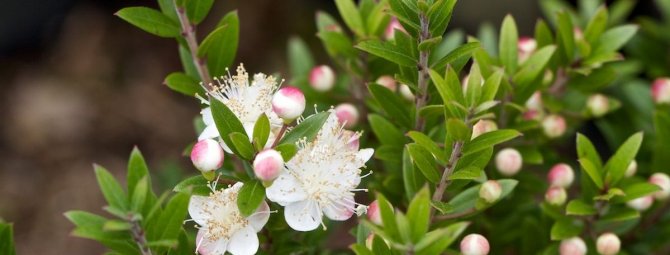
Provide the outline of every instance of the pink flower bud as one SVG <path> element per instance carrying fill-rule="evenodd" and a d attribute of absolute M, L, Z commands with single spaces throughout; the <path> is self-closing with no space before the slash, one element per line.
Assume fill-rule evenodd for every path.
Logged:
<path fill-rule="evenodd" d="M 632 160 L 630 164 L 629 164 L 625 173 L 626 178 L 627 177 L 631 177 L 634 176 L 637 170 L 637 164 L 636 160 Z"/>
<path fill-rule="evenodd" d="M 254 173 L 259 180 L 266 181 L 272 181 L 277 178 L 280 173 L 284 167 L 284 162 L 283 158 L 279 152 L 273 149 L 267 149 L 258 153 L 255 158 L 253 162 Z"/>
<path fill-rule="evenodd" d="M 369 204 L 367 211 L 367 218 L 372 222 L 378 225 L 382 225 L 381 213 L 380 212 L 379 204 L 378 200 L 376 200 Z"/>
<path fill-rule="evenodd" d="M 272 107 L 274 112 L 287 123 L 292 121 L 298 117 L 302 114 L 305 108 L 305 98 L 302 92 L 298 88 L 290 86 L 285 86 L 276 92 L 272 99 Z"/>
<path fill-rule="evenodd" d="M 560 255 L 585 255 L 587 252 L 587 247 L 585 243 L 581 238 L 577 237 L 573 237 L 571 238 L 562 240 L 560 244 L 559 251 Z"/>
<path fill-rule="evenodd" d="M 655 173 L 649 178 L 649 182 L 658 186 L 662 189 L 661 190 L 654 193 L 653 196 L 658 200 L 664 200 L 670 197 L 670 178 L 667 174 L 663 173 Z"/>
<path fill-rule="evenodd" d="M 497 130 L 498 129 L 497 125 L 494 121 L 481 119 L 473 127 L 472 135 L 471 139 L 473 139 L 485 133 Z"/>
<path fill-rule="evenodd" d="M 645 196 L 643 197 L 637 198 L 629 201 L 626 203 L 629 207 L 638 211 L 644 211 L 651 207 L 653 203 L 653 197 L 651 196 Z"/>
<path fill-rule="evenodd" d="M 343 103 L 335 107 L 335 113 L 337 117 L 339 122 L 345 126 L 345 128 L 350 128 L 354 127 L 357 123 L 359 118 L 359 113 L 357 109 L 354 105 L 347 103 Z"/>
<path fill-rule="evenodd" d="M 495 161 L 496 167 L 501 174 L 507 176 L 511 176 L 517 174 L 521 170 L 522 164 L 522 157 L 520 153 L 516 149 L 510 148 L 505 148 L 497 153 Z"/>
<path fill-rule="evenodd" d="M 562 205 L 566 202 L 567 198 L 567 193 L 565 189 L 564 188 L 555 186 L 556 187 L 550 187 L 545 194 L 545 201 L 551 205 L 557 206 L 561 206 Z"/>
<path fill-rule="evenodd" d="M 655 103 L 660 104 L 670 104 L 670 78 L 659 78 L 654 81 L 652 87 L 651 91 L 652 93 L 652 97 Z"/>
<path fill-rule="evenodd" d="M 213 171 L 221 167 L 223 163 L 224 159 L 224 152 L 221 146 L 217 141 L 210 139 L 205 139 L 196 143 L 192 148 L 190 156 L 193 164 L 199 171 L 204 172 L 208 172 Z"/>
<path fill-rule="evenodd" d="M 392 17 L 387 26 L 384 34 L 386 39 L 388 40 L 392 40 L 394 39 L 396 30 L 400 31 L 404 33 L 407 33 L 403 26 L 400 23 L 395 17 Z"/>
<path fill-rule="evenodd" d="M 486 255 L 490 252 L 490 247 L 488 241 L 484 236 L 477 234 L 469 234 L 463 238 L 460 244 L 460 250 L 463 255 Z"/>
<path fill-rule="evenodd" d="M 613 255 L 617 254 L 620 250 L 621 242 L 617 235 L 610 233 L 604 233 L 597 238 L 596 244 L 596 248 L 599 254 L 604 255 Z"/>
<path fill-rule="evenodd" d="M 397 84 L 395 80 L 391 76 L 387 75 L 383 75 L 378 78 L 375 83 L 381 85 L 394 92 L 397 90 Z"/>
<path fill-rule="evenodd" d="M 415 101 L 416 97 L 415 96 L 408 85 L 404 84 L 401 84 L 399 90 L 400 93 L 405 100 L 410 101 Z"/>
<path fill-rule="evenodd" d="M 539 120 L 542 118 L 543 114 L 543 112 L 536 110 L 529 109 L 523 113 L 523 119 L 526 120 Z"/>
<path fill-rule="evenodd" d="M 596 117 L 600 117 L 606 114 L 609 110 L 609 101 L 607 97 L 601 94 L 594 94 L 589 97 L 587 101 L 587 107 L 592 116 Z"/>
<path fill-rule="evenodd" d="M 532 94 L 532 96 L 526 101 L 525 105 L 527 109 L 538 110 L 542 110 L 543 108 L 543 106 L 542 95 L 540 91 L 537 91 Z"/>
<path fill-rule="evenodd" d="M 547 177 L 550 184 L 550 186 L 554 186 L 566 188 L 572 184 L 574 180 L 574 172 L 572 168 L 568 164 L 560 163 L 562 164 L 557 164 L 552 167 L 549 172 Z"/>
<path fill-rule="evenodd" d="M 546 136 L 550 138 L 556 138 L 561 136 L 565 133 L 566 129 L 566 124 L 565 120 L 562 116 L 553 114 L 544 118 L 541 124 L 542 124 L 543 129 Z"/>
<path fill-rule="evenodd" d="M 537 47 L 537 43 L 534 38 L 528 37 L 520 37 L 518 41 L 518 59 L 519 63 L 521 63 L 525 62 L 536 49 Z"/>
<path fill-rule="evenodd" d="M 493 203 L 499 199 L 502 193 L 502 189 L 500 185 L 497 181 L 493 180 L 488 180 L 482 184 L 479 190 L 479 197 L 489 203 Z"/>
<path fill-rule="evenodd" d="M 329 66 L 325 65 L 320 65 L 315 67 L 311 70 L 309 78 L 309 82 L 312 88 L 317 91 L 322 92 L 328 91 L 332 89 L 335 83 L 335 74 L 333 70 Z"/>

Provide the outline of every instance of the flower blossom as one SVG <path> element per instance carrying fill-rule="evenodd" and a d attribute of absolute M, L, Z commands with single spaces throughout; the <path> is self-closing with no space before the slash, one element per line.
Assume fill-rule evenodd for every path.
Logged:
<path fill-rule="evenodd" d="M 332 109 L 328 118 L 313 141 L 307 141 L 303 139 L 297 143 L 299 149 L 293 158 L 286 163 L 286 167 L 272 185 L 266 189 L 266 195 L 268 199 L 285 207 L 284 214 L 286 221 L 291 228 L 298 231 L 311 231 L 323 224 L 323 215 L 332 220 L 341 221 L 349 219 L 360 205 L 354 201 L 354 191 L 364 191 L 364 189 L 356 189 L 361 179 L 361 169 L 371 157 L 374 151 L 373 149 L 359 149 L 350 145 L 351 141 L 358 139 L 361 133 L 354 133 L 343 129 Z"/>

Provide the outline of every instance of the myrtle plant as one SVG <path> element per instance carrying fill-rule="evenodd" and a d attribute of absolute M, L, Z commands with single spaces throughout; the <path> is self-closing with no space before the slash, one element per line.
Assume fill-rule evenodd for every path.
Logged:
<path fill-rule="evenodd" d="M 459 9 L 455 0 L 334 0 L 343 24 L 326 12 L 316 12 L 317 34 L 329 59 L 318 64 L 306 43 L 298 37 L 290 38 L 287 51 L 288 73 L 281 78 L 259 72 L 250 75 L 242 64 L 234 64 L 239 39 L 239 17 L 235 10 L 225 15 L 200 42 L 196 34 L 199 23 L 208 15 L 214 0 L 158 0 L 159 10 L 143 7 L 128 7 L 115 14 L 148 33 L 176 40 L 184 71 L 168 74 L 164 82 L 169 88 L 192 98 L 202 109 L 195 119 L 195 141 L 184 150 L 198 172 L 159 196 L 154 193 L 149 170 L 138 148 L 130 154 L 125 189 L 105 168 L 95 165 L 97 180 L 108 205 L 104 207 L 108 217 L 81 211 L 68 211 L 65 216 L 76 225 L 73 235 L 98 241 L 111 250 L 109 254 L 288 254 L 348 252 L 367 254 L 560 254 L 565 255 L 667 252 L 668 224 L 670 188 L 667 165 L 670 154 L 670 79 L 659 79 L 650 86 L 636 76 L 635 60 L 627 60 L 620 50 L 637 33 L 638 25 L 624 23 L 632 7 L 631 1 L 619 0 L 607 6 L 599 0 L 582 0 L 576 7 L 559 0 L 539 1 L 548 21 L 536 21 L 534 35 L 520 35 L 514 17 L 507 15 L 498 29 L 484 24 L 475 37 L 447 27 L 453 13 Z M 631 99 L 620 91 L 632 91 L 626 83 L 637 78 L 634 90 L 653 100 Z M 600 130 L 605 141 L 587 138 Z M 638 118 L 625 109 L 643 109 Z M 638 119 L 631 125 L 619 116 Z M 337 246 L 343 240 L 350 240 L 350 246 Z"/>

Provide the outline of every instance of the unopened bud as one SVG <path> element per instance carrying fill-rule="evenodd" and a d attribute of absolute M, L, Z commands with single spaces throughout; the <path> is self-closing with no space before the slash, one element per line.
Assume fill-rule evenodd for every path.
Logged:
<path fill-rule="evenodd" d="M 537 47 L 537 43 L 535 39 L 530 37 L 520 37 L 518 41 L 518 59 L 519 63 L 521 63 L 525 62 L 536 49 Z"/>
<path fill-rule="evenodd" d="M 655 103 L 660 104 L 670 104 L 670 78 L 659 78 L 654 81 L 652 87 L 651 91 L 652 93 L 652 97 Z"/>
<path fill-rule="evenodd" d="M 496 167 L 501 174 L 507 176 L 511 176 L 517 174 L 521 170 L 522 164 L 522 157 L 520 153 L 516 149 L 510 148 L 505 148 L 497 153 L 495 161 Z"/>
<path fill-rule="evenodd" d="M 387 26 L 384 34 L 386 39 L 388 40 L 392 40 L 395 38 L 395 34 L 396 30 L 400 31 L 404 33 L 407 33 L 403 26 L 400 23 L 395 17 L 392 17 Z"/>
<path fill-rule="evenodd" d="M 559 250 L 560 255 L 585 255 L 587 252 L 587 247 L 584 241 L 579 237 L 573 237 L 571 238 L 565 239 L 561 241 L 560 245 Z"/>
<path fill-rule="evenodd" d="M 556 138 L 561 136 L 565 133 L 566 129 L 566 124 L 565 120 L 562 116 L 553 114 L 544 118 L 542 122 L 542 125 L 545 135 L 550 138 Z"/>
<path fill-rule="evenodd" d="M 381 213 L 380 212 L 379 204 L 378 200 L 376 200 L 369 204 L 367 211 L 367 218 L 373 223 L 378 225 L 382 225 Z"/>
<path fill-rule="evenodd" d="M 394 92 L 397 90 L 397 84 L 395 80 L 391 76 L 387 75 L 383 75 L 378 78 L 375 83 L 381 85 Z"/>
<path fill-rule="evenodd" d="M 649 178 L 649 182 L 656 185 L 660 187 L 661 189 L 653 194 L 654 197 L 658 200 L 664 200 L 670 197 L 670 178 L 667 174 L 663 173 L 655 173 Z"/>
<path fill-rule="evenodd" d="M 322 92 L 328 91 L 332 89 L 335 83 L 335 74 L 333 70 L 329 66 L 325 65 L 319 65 L 312 68 L 309 78 L 309 82 L 312 88 L 317 91 Z"/>
<path fill-rule="evenodd" d="M 498 200 L 500 197 L 502 193 L 502 189 L 500 185 L 497 181 L 493 180 L 488 180 L 482 184 L 479 190 L 479 197 L 486 201 L 488 203 L 492 203 Z"/>
<path fill-rule="evenodd" d="M 552 167 L 549 172 L 547 177 L 550 184 L 550 186 L 556 186 L 566 188 L 572 184 L 574 180 L 574 172 L 572 168 L 568 164 L 560 163 L 562 164 L 557 164 Z"/>
<path fill-rule="evenodd" d="M 575 41 L 580 41 L 584 39 L 583 31 L 578 27 L 574 27 L 573 29 L 573 33 Z"/>
<path fill-rule="evenodd" d="M 408 101 L 413 101 L 417 98 L 415 96 L 408 85 L 404 84 L 401 84 L 399 90 L 400 93 L 403 98 Z"/>
<path fill-rule="evenodd" d="M 644 211 L 651 207 L 653 203 L 653 197 L 651 196 L 643 196 L 645 197 L 640 197 L 629 201 L 625 204 L 629 207 L 638 211 Z"/>
<path fill-rule="evenodd" d="M 197 169 L 203 173 L 213 171 L 221 167 L 223 163 L 224 159 L 224 152 L 220 144 L 216 141 L 212 139 L 205 139 L 196 143 L 192 148 L 190 156 L 193 164 Z"/>
<path fill-rule="evenodd" d="M 567 193 L 565 189 L 564 188 L 555 186 L 556 187 L 551 187 L 546 191 L 545 196 L 545 201 L 551 205 L 556 206 L 560 206 L 564 204 L 566 202 L 567 198 Z"/>
<path fill-rule="evenodd" d="M 630 164 L 628 166 L 626 170 L 625 175 L 626 177 L 630 177 L 634 176 L 637 170 L 637 164 L 636 160 L 632 160 Z"/>
<path fill-rule="evenodd" d="M 472 136 L 471 139 L 473 139 L 485 133 L 497 130 L 498 129 L 497 124 L 493 121 L 489 120 L 481 119 L 473 126 Z"/>
<path fill-rule="evenodd" d="M 596 248 L 599 254 L 604 255 L 614 255 L 619 253 L 621 245 L 621 242 L 618 236 L 612 233 L 604 233 L 597 238 L 596 244 Z"/>
<path fill-rule="evenodd" d="M 355 106 L 351 104 L 347 103 L 343 103 L 337 106 L 336 106 L 334 110 L 339 122 L 345 126 L 345 128 L 350 128 L 354 127 L 357 123 L 359 118 L 359 113 Z"/>
<path fill-rule="evenodd" d="M 538 110 L 538 111 L 543 109 L 542 96 L 541 92 L 539 91 L 537 91 L 532 94 L 532 96 L 526 101 L 525 105 L 527 109 L 534 110 Z"/>
<path fill-rule="evenodd" d="M 544 113 L 538 110 L 529 109 L 523 113 L 523 119 L 526 120 L 538 120 L 542 119 L 543 114 Z"/>
<path fill-rule="evenodd" d="M 477 234 L 469 234 L 463 238 L 460 244 L 460 250 L 463 255 L 486 255 L 490 252 L 490 247 L 488 241 L 484 236 Z"/>
<path fill-rule="evenodd" d="M 589 97 L 587 101 L 587 107 L 592 116 L 596 117 L 600 117 L 606 114 L 609 110 L 609 101 L 607 97 L 601 94 L 594 94 Z"/>
<path fill-rule="evenodd" d="M 258 153 L 255 158 L 253 162 L 254 173 L 259 180 L 263 181 L 268 182 L 272 181 L 278 177 L 284 167 L 284 162 L 283 158 L 279 152 L 273 149 L 267 149 Z"/>
<path fill-rule="evenodd" d="M 289 123 L 299 117 L 303 112 L 305 108 L 305 98 L 302 92 L 298 88 L 290 86 L 285 86 L 276 92 L 272 99 L 272 106 L 273 110 L 279 117 L 283 119 L 285 123 Z"/>

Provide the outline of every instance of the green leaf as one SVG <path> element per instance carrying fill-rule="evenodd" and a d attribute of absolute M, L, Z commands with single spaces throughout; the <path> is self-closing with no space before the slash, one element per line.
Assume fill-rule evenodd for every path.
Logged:
<path fill-rule="evenodd" d="M 285 143 L 287 144 L 281 144 L 273 148 L 280 153 L 285 162 L 287 162 L 296 154 L 297 150 L 297 146 L 295 144 L 289 143 Z"/>
<path fill-rule="evenodd" d="M 553 34 L 547 23 L 542 20 L 539 20 L 536 24 L 534 34 L 535 39 L 538 47 L 543 47 L 550 44 L 554 43 L 554 42 Z"/>
<path fill-rule="evenodd" d="M 625 221 L 633 219 L 636 219 L 640 217 L 640 212 L 634 209 L 626 207 L 614 207 L 608 211 L 601 219 L 602 221 L 613 222 L 621 221 Z"/>
<path fill-rule="evenodd" d="M 567 205 L 566 210 L 566 214 L 569 215 L 578 215 L 583 216 L 588 215 L 592 215 L 597 213 L 597 211 L 593 205 L 589 204 L 582 200 L 571 200 Z"/>
<path fill-rule="evenodd" d="M 356 35 L 360 37 L 364 37 L 366 33 L 365 32 L 365 27 L 363 23 L 361 15 L 353 1 L 354 0 L 334 0 L 339 12 L 345 23 Z"/>
<path fill-rule="evenodd" d="M 173 20 L 164 14 L 156 10 L 145 7 L 129 7 L 121 9 L 114 14 L 131 24 L 147 32 L 158 36 L 167 38 L 180 36 L 181 31 L 179 25 Z"/>
<path fill-rule="evenodd" d="M 307 45 L 301 38 L 297 37 L 291 37 L 288 42 L 288 59 L 290 72 L 292 77 L 308 77 L 309 73 L 311 69 L 314 65 L 314 61 L 312 56 Z"/>
<path fill-rule="evenodd" d="M 545 68 L 549 62 L 553 55 L 557 46 L 551 45 L 543 47 L 534 53 L 524 62 L 519 71 L 513 76 L 513 81 L 521 86 L 525 87 L 537 79 L 540 75 L 544 75 Z"/>
<path fill-rule="evenodd" d="M 456 73 L 449 67 L 447 71 L 446 79 L 442 78 L 440 74 L 435 71 L 431 69 L 430 72 L 430 76 L 438 91 L 445 105 L 451 101 L 455 101 L 462 104 L 466 102 L 463 94 L 462 87 Z"/>
<path fill-rule="evenodd" d="M 179 53 L 180 61 L 183 67 L 185 73 L 194 79 L 198 80 L 198 81 L 202 80 L 195 65 L 191 54 L 187 48 L 181 44 L 180 43 L 178 49 Z"/>
<path fill-rule="evenodd" d="M 121 209 L 128 209 L 128 202 L 124 190 L 112 174 L 103 167 L 98 165 L 94 165 L 94 169 L 99 186 L 103 195 L 110 206 Z"/>
<path fill-rule="evenodd" d="M 429 18 L 429 30 L 432 35 L 442 35 L 445 31 L 452 16 L 453 10 L 457 0 L 439 0 L 434 3 L 430 8 L 427 13 L 427 17 Z"/>
<path fill-rule="evenodd" d="M 483 79 L 480 71 L 479 66 L 476 62 L 471 65 L 471 70 L 470 68 L 468 83 L 464 86 L 466 86 L 466 105 L 471 108 L 476 106 L 479 101 L 481 97 L 481 92 L 483 83 Z"/>
<path fill-rule="evenodd" d="M 603 178 L 602 174 L 600 169 L 595 166 L 588 158 L 580 158 L 579 161 L 583 171 L 587 174 L 596 186 L 601 189 L 604 187 Z"/>
<path fill-rule="evenodd" d="M 391 17 L 386 13 L 388 6 L 387 1 L 383 0 L 377 3 L 370 11 L 371 12 L 367 15 L 366 22 L 366 30 L 368 34 L 373 36 L 380 35 L 383 33 Z M 362 15 L 363 17 L 366 15 Z"/>
<path fill-rule="evenodd" d="M 383 232 L 387 234 L 390 239 L 388 240 L 400 240 L 400 235 L 397 224 L 395 218 L 395 214 L 394 210 L 392 206 L 388 201 L 381 193 L 377 193 L 376 198 L 377 196 L 378 204 L 379 208 L 384 230 Z"/>
<path fill-rule="evenodd" d="M 594 45 L 592 55 L 597 55 L 616 51 L 622 47 L 634 36 L 638 29 L 638 25 L 623 25 L 609 29 L 602 34 Z"/>
<path fill-rule="evenodd" d="M 269 119 L 264 113 L 259 116 L 254 126 L 253 135 L 253 141 L 257 151 L 261 151 L 267 143 L 271 129 Z"/>
<path fill-rule="evenodd" d="M 395 46 L 389 42 L 384 42 L 377 40 L 369 40 L 358 43 L 355 47 L 369 53 L 380 57 L 402 66 L 412 67 L 416 67 L 418 60 L 413 56 Z"/>
<path fill-rule="evenodd" d="M 557 40 L 559 52 L 563 64 L 570 64 L 574 56 L 575 49 L 574 28 L 570 16 L 567 12 L 559 12 L 557 16 L 558 27 Z"/>
<path fill-rule="evenodd" d="M 419 20 L 418 9 L 415 2 L 403 0 L 389 0 L 389 5 L 392 12 L 396 16 L 403 27 L 414 37 L 418 37 L 419 24 Z"/>
<path fill-rule="evenodd" d="M 13 226 L 12 224 L 0 223 L 0 254 L 12 255 L 16 254 L 13 235 Z"/>
<path fill-rule="evenodd" d="M 448 65 L 455 61 L 472 55 L 474 51 L 481 48 L 481 44 L 478 42 L 470 42 L 465 44 L 458 47 L 450 52 L 445 56 L 432 65 L 431 69 L 442 70 Z M 442 1 L 448 1 L 444 0 Z"/>
<path fill-rule="evenodd" d="M 192 77 L 186 74 L 179 72 L 175 72 L 168 75 L 165 79 L 163 83 L 167 85 L 171 89 L 182 94 L 189 96 L 194 96 L 195 94 L 204 95 L 205 93 L 203 88 L 199 85 L 199 81 Z"/>
<path fill-rule="evenodd" d="M 178 193 L 171 198 L 155 223 L 156 224 L 147 224 L 149 227 L 149 231 L 147 231 L 147 237 L 148 241 L 153 241 L 171 239 L 178 239 L 182 225 L 187 213 L 187 208 L 189 203 L 190 195 L 183 193 Z M 157 254 L 163 253 L 158 249 Z"/>
<path fill-rule="evenodd" d="M 440 228 L 430 232 L 416 244 L 415 249 L 417 255 L 443 254 L 446 248 L 450 246 L 465 230 L 469 226 L 470 222 L 457 222 L 443 228 Z"/>
<path fill-rule="evenodd" d="M 288 143 L 293 144 L 300 139 L 305 138 L 309 141 L 315 137 L 330 115 L 330 112 L 325 111 L 317 114 L 312 115 L 304 119 L 302 122 L 286 133 L 280 141 L 279 144 L 286 144 Z"/>
<path fill-rule="evenodd" d="M 320 31 L 317 35 L 322 41 L 328 53 L 332 57 L 341 57 L 352 58 L 356 56 L 357 52 L 354 48 L 350 38 L 349 38 L 341 32 L 333 31 Z"/>
<path fill-rule="evenodd" d="M 616 185 L 623 177 L 627 168 L 630 163 L 635 157 L 640 147 L 642 142 L 643 136 L 642 132 L 638 132 L 625 141 L 619 148 L 616 152 L 608 161 L 604 167 L 604 170 L 606 174 L 610 184 Z"/>
<path fill-rule="evenodd" d="M 367 248 L 366 247 L 366 246 L 359 244 L 352 244 L 350 247 L 351 250 L 357 255 L 374 255 L 374 253 Z"/>
<path fill-rule="evenodd" d="M 640 182 L 623 188 L 624 197 L 621 199 L 616 199 L 616 202 L 626 202 L 631 200 L 649 195 L 662 189 L 657 185 L 645 182 Z"/>
<path fill-rule="evenodd" d="M 426 233 L 429 229 L 431 212 L 429 188 L 426 186 L 420 190 L 412 200 L 408 208 L 407 215 L 408 218 L 411 219 L 411 238 L 413 243 L 417 243 Z"/>
<path fill-rule="evenodd" d="M 225 15 L 219 23 L 216 29 L 209 34 L 202 42 L 198 49 L 197 53 L 198 57 L 207 57 L 207 63 L 211 76 L 216 77 L 226 75 L 226 69 L 232 66 L 238 46 L 239 40 L 239 20 L 237 11 L 232 11 Z"/>
<path fill-rule="evenodd" d="M 126 231 L 131 229 L 132 228 L 132 224 L 128 222 L 124 221 L 116 220 L 109 220 L 104 223 L 103 228 L 102 226 L 103 231 Z"/>
<path fill-rule="evenodd" d="M 583 226 L 580 221 L 574 221 L 571 219 L 560 220 L 555 222 L 551 229 L 551 240 L 562 240 L 570 238 L 578 235 L 581 233 Z"/>
<path fill-rule="evenodd" d="M 373 132 L 380 142 L 381 143 L 395 146 L 400 147 L 404 145 L 406 141 L 406 139 L 402 132 L 397 129 L 394 125 L 383 117 L 379 115 L 375 114 L 368 114 L 368 122 L 369 122 Z"/>
<path fill-rule="evenodd" d="M 419 188 L 425 184 L 425 178 L 415 169 L 409 153 L 407 147 L 404 147 L 402 155 L 402 160 L 403 182 L 404 186 L 406 195 L 408 200 L 411 200 L 415 195 Z"/>
<path fill-rule="evenodd" d="M 670 157 L 666 156 L 670 154 L 670 112 L 657 110 L 655 111 L 653 116 L 654 126 L 654 130 L 656 134 L 656 145 L 655 145 L 652 157 L 653 160 L 652 169 L 662 169 L 670 164 Z"/>
<path fill-rule="evenodd" d="M 216 98 L 210 97 L 209 101 L 213 118 L 216 126 L 221 138 L 223 139 L 226 145 L 231 148 L 232 152 L 236 152 L 233 145 L 230 135 L 235 132 L 240 133 L 246 136 L 246 132 L 242 124 L 236 115 L 224 104 Z"/>
<path fill-rule="evenodd" d="M 206 17 L 210 10 L 215 0 L 185 0 L 185 6 L 188 19 L 194 24 L 198 24 Z"/>
<path fill-rule="evenodd" d="M 446 214 L 451 212 L 454 210 L 454 206 L 451 205 L 451 204 L 439 201 L 434 200 L 432 201 L 431 202 L 431 206 L 437 210 L 442 214 Z"/>
<path fill-rule="evenodd" d="M 258 180 L 252 180 L 244 184 L 240 190 L 237 199 L 237 204 L 240 212 L 243 216 L 247 217 L 254 213 L 264 200 L 265 198 L 265 189 L 262 183 Z"/>
<path fill-rule="evenodd" d="M 412 127 L 414 124 L 410 116 L 408 109 L 401 98 L 393 92 L 385 87 L 375 84 L 369 84 L 368 88 L 370 92 L 379 104 L 384 111 L 391 117 L 398 121 L 398 123 L 408 128 Z"/>
<path fill-rule="evenodd" d="M 185 179 L 178 183 L 173 189 L 174 192 L 191 194 L 205 196 L 209 195 L 211 191 L 209 187 L 206 179 L 201 175 L 197 175 Z"/>
<path fill-rule="evenodd" d="M 463 168 L 456 171 L 449 176 L 449 180 L 474 180 L 478 179 L 482 176 L 483 170 L 477 167 L 472 166 L 468 166 L 468 167 Z"/>
<path fill-rule="evenodd" d="M 593 45 L 602 34 L 607 27 L 608 19 L 608 14 L 606 6 L 601 6 L 597 11 L 592 17 L 587 26 L 584 32 L 584 37 L 586 41 Z"/>
<path fill-rule="evenodd" d="M 514 18 L 508 14 L 504 19 L 502 24 L 501 31 L 499 46 L 500 58 L 501 63 L 505 68 L 506 72 L 510 75 L 515 73 L 518 65 L 518 32 L 516 24 Z"/>
<path fill-rule="evenodd" d="M 129 160 L 127 169 L 128 169 L 126 178 L 127 182 L 127 186 L 128 194 L 130 197 L 134 196 L 136 186 L 145 176 L 149 176 L 149 172 L 148 167 L 143 156 L 138 148 L 134 147 L 131 153 Z M 150 177 L 146 177 L 147 185 L 148 190 L 150 191 L 151 187 Z"/>
<path fill-rule="evenodd" d="M 502 129 L 485 133 L 477 137 L 470 142 L 465 144 L 462 151 L 464 155 L 476 152 L 513 139 L 521 135 L 521 133 L 515 130 L 509 129 Z"/>
<path fill-rule="evenodd" d="M 614 81 L 618 75 L 616 70 L 613 67 L 605 66 L 594 70 L 588 75 L 578 74 L 573 75 L 569 81 L 567 85 L 572 88 L 576 89 L 583 92 L 595 92 L 600 90 L 606 86 L 610 85 Z"/>
<path fill-rule="evenodd" d="M 489 77 L 485 82 L 482 87 L 482 93 L 480 101 L 483 102 L 490 102 L 495 99 L 495 97 L 497 93 L 502 80 L 502 78 L 504 74 L 502 70 L 498 70 L 490 76 Z"/>
<path fill-rule="evenodd" d="M 446 155 L 432 139 L 426 135 L 420 132 L 416 131 L 409 131 L 408 136 L 416 143 L 422 146 L 429 151 L 439 160 L 444 163 L 448 160 Z"/>
<path fill-rule="evenodd" d="M 134 187 L 134 191 L 131 195 L 131 204 L 130 209 L 135 212 L 141 213 L 143 208 L 145 207 L 145 202 L 147 198 L 147 194 L 149 190 L 149 176 L 145 175 Z"/>
<path fill-rule="evenodd" d="M 451 138 L 453 142 L 454 141 L 466 141 L 470 139 L 471 135 L 471 131 L 469 127 L 462 121 L 458 119 L 453 118 L 449 118 L 446 123 L 447 129 L 447 136 Z"/>
<path fill-rule="evenodd" d="M 151 248 L 161 247 L 172 248 L 176 248 L 179 244 L 179 242 L 175 239 L 169 239 L 165 240 L 159 240 L 155 241 L 147 242 L 147 246 Z"/>
<path fill-rule="evenodd" d="M 577 136 L 577 141 L 576 139 L 578 157 L 579 159 L 586 158 L 598 169 L 602 168 L 602 162 L 599 155 L 591 141 L 587 137 L 582 134 L 578 133 Z"/>
<path fill-rule="evenodd" d="M 440 180 L 440 173 L 438 172 L 436 163 L 434 158 L 430 152 L 425 149 L 421 146 L 413 143 L 414 144 L 408 144 L 407 147 L 409 153 L 415 165 L 416 165 L 426 178 L 429 181 L 433 183 L 438 183 Z"/>
<path fill-rule="evenodd" d="M 235 149 L 237 155 L 246 160 L 251 160 L 254 156 L 254 150 L 253 146 L 250 142 L 248 137 L 244 134 L 238 132 L 234 132 L 229 134 L 230 139 Z"/>

